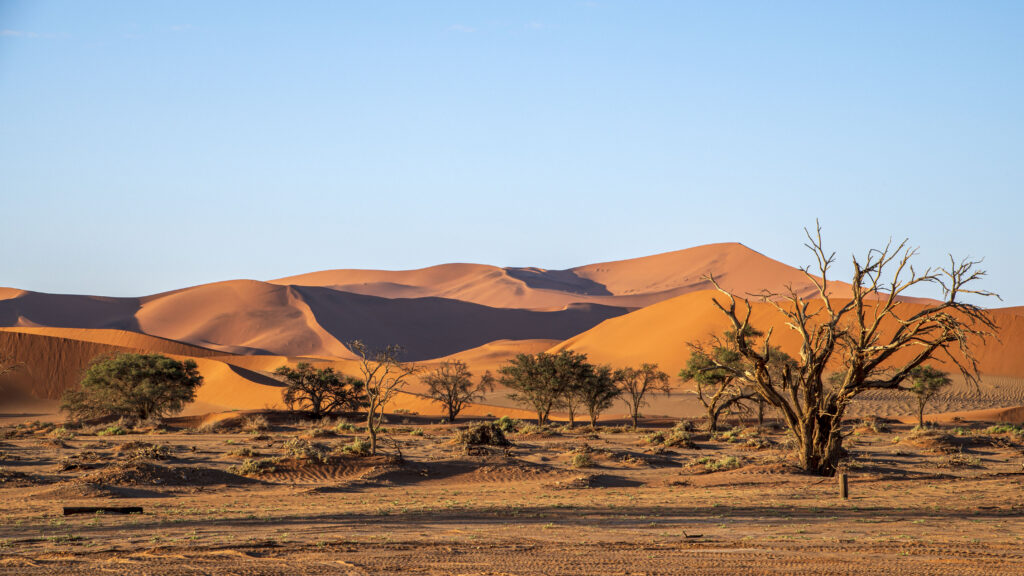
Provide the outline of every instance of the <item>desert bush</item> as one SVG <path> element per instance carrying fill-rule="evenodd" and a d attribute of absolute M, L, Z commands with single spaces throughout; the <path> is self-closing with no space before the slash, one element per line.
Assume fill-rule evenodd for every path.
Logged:
<path fill-rule="evenodd" d="M 570 459 L 570 465 L 575 468 L 589 468 L 594 466 L 595 462 L 592 455 L 588 452 L 574 452 Z"/>
<path fill-rule="evenodd" d="M 703 457 L 697 460 L 697 463 L 703 465 L 705 470 L 708 472 L 716 472 L 730 470 L 738 468 L 742 465 L 741 461 L 735 456 L 724 456 L 716 460 L 711 457 Z"/>
<path fill-rule="evenodd" d="M 112 424 L 96 432 L 97 437 L 98 436 L 124 435 L 128 433 L 128 430 L 122 426 L 118 424 Z"/>
<path fill-rule="evenodd" d="M 343 419 L 338 419 L 334 429 L 336 433 L 351 432 L 357 432 L 357 427 L 353 424 Z"/>
<path fill-rule="evenodd" d="M 243 476 L 256 476 L 268 473 L 272 473 L 276 472 L 280 464 L 279 460 L 271 458 L 265 458 L 261 459 L 248 459 L 239 465 L 229 466 L 228 471 L 230 473 Z"/>
<path fill-rule="evenodd" d="M 327 456 L 323 446 L 319 444 L 310 442 L 303 438 L 298 437 L 287 440 L 283 447 L 286 453 L 291 456 L 298 459 L 319 463 L 326 462 Z"/>
<path fill-rule="evenodd" d="M 529 435 L 552 436 L 558 434 L 553 427 L 546 425 L 538 425 L 531 423 L 524 423 L 519 428 L 518 433 L 524 435 Z"/>
<path fill-rule="evenodd" d="M 228 454 L 229 456 L 245 458 L 254 458 L 260 456 L 258 452 L 249 447 L 244 447 L 240 449 L 229 453 Z"/>
<path fill-rule="evenodd" d="M 985 429 L 983 433 L 992 435 L 1003 434 L 1024 435 L 1024 429 L 1023 427 L 1007 423 L 996 424 Z"/>
<path fill-rule="evenodd" d="M 366 440 L 358 437 L 351 442 L 340 447 L 340 452 L 344 454 L 358 456 L 365 456 L 370 454 L 370 443 Z"/>
<path fill-rule="evenodd" d="M 424 431 L 421 428 L 417 428 L 410 431 L 409 434 L 413 436 L 417 436 L 421 437 L 424 435 Z"/>
<path fill-rule="evenodd" d="M 511 444 L 506 437 L 502 429 L 493 422 L 480 422 L 471 425 L 468 429 L 459 432 L 457 439 L 459 443 L 469 446 L 508 446 Z"/>
<path fill-rule="evenodd" d="M 244 431 L 254 435 L 269 430 L 270 427 L 269 422 L 265 416 L 261 414 L 246 416 L 242 422 L 242 428 Z"/>
<path fill-rule="evenodd" d="M 519 430 L 522 422 L 516 419 L 511 418 L 506 415 L 504 415 L 493 422 L 504 432 L 507 433 L 513 433 Z"/>

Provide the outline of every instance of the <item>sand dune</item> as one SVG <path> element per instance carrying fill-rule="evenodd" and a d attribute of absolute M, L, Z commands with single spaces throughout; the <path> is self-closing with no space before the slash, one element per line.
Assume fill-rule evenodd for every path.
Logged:
<path fill-rule="evenodd" d="M 642 362 L 656 362 L 672 376 L 682 368 L 689 356 L 686 342 L 706 339 L 713 334 L 720 333 L 729 326 L 725 317 L 710 301 L 717 294 L 712 291 L 703 291 L 677 297 L 602 323 L 590 330 L 556 345 L 550 350 L 555 351 L 567 348 L 586 353 L 593 361 L 621 366 L 638 364 Z M 999 340 L 991 339 L 985 344 L 976 346 L 976 354 L 982 373 L 997 376 L 1024 376 L 1024 356 L 1019 353 L 1024 337 L 1024 317 L 1011 311 L 996 309 L 991 312 L 999 325 Z M 780 313 L 768 304 L 754 303 L 751 324 L 763 331 L 774 326 L 773 343 L 792 354 L 798 352 L 799 338 L 796 332 L 785 327 Z M 902 303 L 904 313 L 921 308 L 919 303 Z M 943 362 L 932 362 L 941 366 Z"/>
<path fill-rule="evenodd" d="M 293 288 L 246 280 L 239 280 L 204 285 L 144 298 L 136 315 L 140 331 L 233 353 L 267 353 L 289 355 L 322 355 L 343 357 L 351 355 L 341 343 L 317 323 L 313 312 Z"/>
<path fill-rule="evenodd" d="M 763 289 L 781 290 L 790 283 L 802 293 L 810 293 L 814 288 L 801 271 L 771 259 L 738 243 L 708 245 L 640 258 L 595 264 L 564 270 L 547 270 L 539 268 L 503 268 L 473 264 L 452 264 L 408 271 L 334 270 L 298 275 L 271 281 L 276 284 L 326 287 L 344 291 L 393 298 L 406 298 L 436 296 L 504 308 L 555 309 L 581 302 L 638 308 L 678 295 L 708 288 L 704 275 L 712 272 L 724 287 L 741 293 L 758 292 Z"/>

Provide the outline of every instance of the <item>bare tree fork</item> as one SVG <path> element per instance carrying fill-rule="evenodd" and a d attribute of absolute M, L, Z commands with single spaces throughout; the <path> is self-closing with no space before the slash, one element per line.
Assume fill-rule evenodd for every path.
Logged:
<path fill-rule="evenodd" d="M 973 288 L 986 274 L 977 268 L 981 260 L 950 258 L 950 267 L 917 271 L 910 262 L 918 253 L 905 240 L 894 246 L 891 241 L 882 249 L 871 249 L 862 260 L 854 256 L 850 299 L 838 298 L 830 294 L 829 277 L 836 254 L 824 251 L 819 223 L 814 234 L 805 229 L 809 247 L 818 263 L 816 275 L 807 267 L 801 269 L 818 290 L 814 298 L 802 298 L 791 285 L 783 292 L 762 291 L 759 300 L 773 307 L 784 317 L 784 325 L 798 334 L 801 343 L 796 365 L 775 376 L 769 368 L 772 354 L 770 329 L 760 346 L 749 337 L 752 308 L 749 298 L 739 298 L 721 287 L 711 275 L 706 277 L 725 298 L 713 298 L 714 305 L 731 321 L 735 348 L 750 364 L 747 377 L 760 397 L 777 409 L 797 440 L 801 465 L 806 471 L 831 476 L 843 452 L 841 424 L 847 407 L 856 396 L 867 389 L 900 389 L 913 370 L 932 358 L 955 364 L 968 382 L 977 385 L 980 376 L 973 345 L 995 336 L 995 321 L 985 309 L 963 301 L 964 296 L 988 297 L 997 294 Z M 920 304 L 906 304 L 900 298 L 917 287 L 939 287 L 943 295 L 942 301 Z M 829 366 L 839 367 L 839 376 L 830 384 L 824 374 Z M 743 303 L 744 310 L 738 310 L 738 300 Z"/>
<path fill-rule="evenodd" d="M 359 358 L 359 367 L 363 378 L 367 413 L 367 429 L 369 437 L 371 454 L 376 454 L 377 446 L 377 437 L 383 422 L 385 408 L 395 397 L 401 393 L 408 381 L 418 370 L 417 366 L 399 361 L 402 350 L 399 346 L 391 345 L 375 350 L 370 350 L 363 342 L 356 340 L 347 345 Z"/>
<path fill-rule="evenodd" d="M 638 429 L 640 409 L 648 404 L 648 393 L 659 390 L 667 395 L 671 393 L 669 377 L 666 373 L 658 369 L 658 363 L 644 363 L 638 368 L 626 368 L 615 371 L 615 380 L 619 383 L 622 398 L 625 403 L 630 414 L 633 430 Z"/>

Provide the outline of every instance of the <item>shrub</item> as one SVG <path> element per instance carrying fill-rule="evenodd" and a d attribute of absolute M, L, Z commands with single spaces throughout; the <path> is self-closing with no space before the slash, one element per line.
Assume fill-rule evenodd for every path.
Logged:
<path fill-rule="evenodd" d="M 120 425 L 116 424 L 113 424 L 103 429 L 96 432 L 97 437 L 98 436 L 124 435 L 128 433 L 127 430 Z"/>
<path fill-rule="evenodd" d="M 257 460 L 249 459 L 245 460 L 242 464 L 228 467 L 228 472 L 238 475 L 247 476 L 254 476 L 263 474 L 276 472 L 279 465 L 279 460 L 270 458 L 266 458 Z"/>
<path fill-rule="evenodd" d="M 367 440 L 359 438 L 341 447 L 341 452 L 348 455 L 361 456 L 369 455 L 371 446 Z"/>
<path fill-rule="evenodd" d="M 269 429 L 269 422 L 265 416 L 260 414 L 248 416 L 243 419 L 242 426 L 243 430 L 251 434 L 258 434 Z"/>
<path fill-rule="evenodd" d="M 493 423 L 505 433 L 513 433 L 517 431 L 522 424 L 519 420 L 511 418 L 506 415 L 499 418 Z"/>
<path fill-rule="evenodd" d="M 994 425 L 984 430 L 985 433 L 990 435 L 1003 434 L 1024 435 L 1024 428 L 1016 425 L 1005 423 Z"/>
<path fill-rule="evenodd" d="M 339 419 L 336 424 L 334 428 L 337 433 L 348 432 L 357 432 L 357 427 L 351 423 L 343 419 Z"/>
<path fill-rule="evenodd" d="M 308 461 L 320 463 L 326 462 L 327 458 L 326 454 L 322 445 L 310 442 L 302 438 L 293 438 L 284 443 L 283 447 L 287 454 L 295 458 Z"/>
<path fill-rule="evenodd" d="M 251 448 L 249 447 L 245 447 L 238 450 L 229 453 L 230 456 L 247 458 L 251 458 L 258 457 L 260 454 Z"/>
<path fill-rule="evenodd" d="M 509 446 L 511 444 L 500 427 L 494 422 L 480 422 L 472 425 L 466 430 L 460 432 L 458 436 L 458 441 L 465 445 Z"/>
<path fill-rule="evenodd" d="M 702 464 L 707 472 L 716 472 L 730 470 L 741 467 L 741 462 L 736 456 L 724 456 L 717 460 L 710 457 L 704 457 L 697 460 L 697 464 Z"/>
<path fill-rule="evenodd" d="M 593 457 L 589 452 L 574 452 L 570 459 L 570 465 L 575 468 L 586 468 L 593 467 L 595 464 Z"/>
<path fill-rule="evenodd" d="M 413 436 L 420 436 L 420 437 L 424 435 L 424 431 L 421 429 L 417 428 L 410 431 L 409 434 Z"/>

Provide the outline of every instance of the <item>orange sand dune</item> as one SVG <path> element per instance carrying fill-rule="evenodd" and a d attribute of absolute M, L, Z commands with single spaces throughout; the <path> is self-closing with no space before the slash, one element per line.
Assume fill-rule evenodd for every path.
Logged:
<path fill-rule="evenodd" d="M 503 268 L 472 264 L 452 264 L 407 271 L 333 270 L 288 277 L 272 281 L 277 284 L 329 287 L 338 290 L 394 298 L 437 296 L 504 308 L 557 309 L 572 303 L 586 302 L 635 308 L 645 306 L 681 294 L 708 288 L 704 275 L 712 272 L 724 287 L 739 292 L 758 292 L 763 289 L 781 290 L 790 283 L 802 293 L 809 293 L 814 288 L 801 271 L 771 259 L 738 243 L 709 245 L 640 258 L 590 265 L 564 270 L 548 270 L 537 268 Z"/>
<path fill-rule="evenodd" d="M 322 355 L 344 357 L 352 355 L 341 343 L 318 324 L 313 312 L 294 289 L 248 280 L 240 280 L 209 284 L 144 298 L 136 316 L 140 331 L 234 353 L 272 353 L 288 355 Z"/>
<path fill-rule="evenodd" d="M 457 360 L 464 362 L 478 372 L 489 370 L 494 371 L 500 366 L 520 353 L 533 354 L 545 351 L 560 343 L 556 340 L 544 339 L 532 339 L 530 340 L 498 340 L 473 349 L 467 350 L 431 361 L 424 361 L 423 365 L 434 365 L 444 361 Z"/>
<path fill-rule="evenodd" d="M 727 318 L 710 302 L 718 293 L 714 291 L 702 291 L 677 297 L 604 322 L 592 329 L 553 347 L 552 352 L 567 348 L 588 354 L 592 361 L 617 365 L 634 365 L 644 362 L 656 362 L 668 373 L 674 375 L 682 368 L 689 355 L 686 342 L 703 340 L 730 327 Z M 977 347 L 976 351 L 981 371 L 986 374 L 1024 376 L 1024 355 L 1019 354 L 1024 341 L 1024 316 L 995 308 L 992 312 L 999 326 L 999 341 L 990 339 L 988 343 Z M 751 324 L 764 331 L 774 326 L 773 343 L 791 353 L 798 352 L 799 338 L 796 332 L 784 326 L 781 314 L 768 304 L 754 303 Z M 921 307 L 916 303 L 902 303 L 903 310 L 910 311 Z"/>

